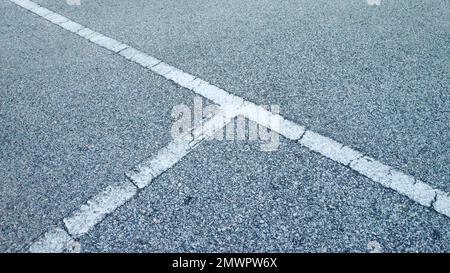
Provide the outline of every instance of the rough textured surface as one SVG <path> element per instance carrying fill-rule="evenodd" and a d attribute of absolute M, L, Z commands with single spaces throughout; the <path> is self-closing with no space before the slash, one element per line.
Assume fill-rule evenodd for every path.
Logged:
<path fill-rule="evenodd" d="M 171 113 L 172 107 L 182 103 L 191 106 L 193 99 L 191 92 L 179 88 L 169 81 L 153 75 L 139 66 L 119 56 L 112 55 L 106 50 L 38 17 L 7 1 L 1 1 L 0 6 L 3 12 L 0 21 L 1 48 L 0 55 L 0 199 L 0 251 L 18 251 L 42 234 L 50 227 L 86 202 L 89 198 L 111 185 L 124 179 L 124 172 L 163 147 L 171 140 L 170 131 L 172 124 Z"/>
<path fill-rule="evenodd" d="M 278 152 L 262 152 L 258 143 L 235 143 L 214 141 L 203 143 L 173 168 L 160 176 L 129 203 L 108 217 L 86 236 L 81 237 L 82 251 L 120 252 L 124 251 L 143 252 L 213 252 L 230 251 L 234 252 L 275 251 L 301 252 L 329 251 L 346 252 L 350 251 L 367 252 L 370 242 L 378 242 L 384 252 L 414 252 L 419 251 L 450 252 L 450 219 L 418 204 L 356 173 L 345 167 L 289 142 L 283 142 Z"/>
<path fill-rule="evenodd" d="M 126 179 L 123 183 L 116 185 L 107 187 L 106 189 L 87 201 L 87 204 L 84 204 L 77 210 L 68 217 L 64 218 L 63 221 L 70 235 L 76 238 L 86 233 L 102 220 L 108 215 L 131 199 L 137 192 L 137 187 Z"/>
<path fill-rule="evenodd" d="M 449 81 L 450 45 L 448 41 L 450 14 L 448 0 L 385 0 L 380 6 L 369 6 L 365 0 L 313 1 L 234 0 L 226 1 L 180 0 L 156 1 L 138 0 L 131 3 L 119 0 L 85 1 L 79 6 L 69 6 L 62 1 L 40 0 L 38 1 L 111 37 L 127 43 L 180 69 L 261 105 L 278 104 L 284 116 L 310 128 L 315 131 L 352 147 L 448 192 L 450 191 L 450 178 L 448 141 L 450 100 L 448 91 Z"/>
<path fill-rule="evenodd" d="M 49 231 L 44 234 L 40 239 L 36 241 L 30 246 L 29 251 L 32 253 L 60 253 L 68 250 L 69 246 L 74 243 L 74 241 L 67 232 L 60 228 L 56 228 Z"/>
<path fill-rule="evenodd" d="M 55 23 L 117 53 L 126 46 L 104 34 L 130 44 L 167 62 L 153 67 L 167 78 L 190 85 L 217 101 L 224 99 L 218 86 L 257 103 L 281 105 L 285 116 L 326 136 L 303 142 L 307 147 L 351 167 L 372 180 L 292 143 L 273 153 L 263 153 L 250 143 L 234 145 L 209 142 L 198 152 L 161 176 L 163 183 L 155 192 L 169 190 L 169 200 L 157 198 L 158 204 L 135 200 L 120 209 L 83 239 L 86 251 L 218 251 L 365 251 L 376 245 L 386 251 L 449 251 L 448 219 L 432 210 L 449 215 L 449 193 L 437 192 L 421 180 L 448 192 L 448 90 L 448 29 L 443 30 L 442 22 L 449 18 L 442 1 L 394 1 L 376 8 L 355 0 L 332 3 L 307 2 L 228 1 L 222 11 L 214 7 L 215 2 L 165 2 L 161 11 L 146 2 L 134 16 L 138 18 L 156 13 L 138 35 L 128 24 L 117 27 L 117 22 L 128 23 L 136 18 L 114 16 L 124 4 L 101 3 L 108 14 L 94 17 L 91 4 L 82 13 L 55 3 L 64 15 L 98 31 L 87 29 L 45 9 L 36 9 Z M 24 246 L 94 195 L 123 178 L 123 172 L 169 141 L 170 109 L 176 104 L 189 102 L 190 93 L 107 51 L 92 46 L 28 13 L 1 2 L 8 15 L 1 26 L 2 48 L 1 93 L 0 108 L 2 152 L 0 166 L 5 183 L 1 185 L 0 251 L 24 251 Z M 175 215 L 158 236 L 150 238 L 153 224 L 163 224 L 159 218 L 146 219 L 135 213 L 137 209 L 151 213 L 156 205 L 181 198 L 170 191 L 170 184 L 188 179 L 190 189 L 201 188 L 205 197 L 181 195 L 185 207 L 198 201 L 199 205 L 188 210 L 175 204 L 161 208 L 163 215 Z M 70 242 L 62 230 L 39 236 L 51 251 L 80 251 L 78 242 Z M 133 61 L 148 66 L 156 65 L 160 60 L 141 54 L 128 57 Z M 296 211 L 324 216 L 318 226 L 310 226 L 311 219 L 297 219 Z M 196 30 L 201 32 L 187 37 L 179 31 L 198 23 L 195 18 L 200 15 L 206 18 Z M 285 121 L 288 138 L 297 139 L 305 129 Z M 101 221 L 95 213 L 104 211 L 81 206 L 82 219 Z M 217 192 L 230 187 L 236 191 L 225 200 L 237 200 L 219 204 Z M 301 230 L 315 242 L 291 243 Z M 394 189 L 431 208 L 427 209 L 373 181 Z M 236 214 L 240 220 L 232 226 L 222 226 L 222 219 L 233 219 Z M 185 83 L 191 76 L 178 68 L 206 79 Z M 340 143 L 354 147 L 368 156 L 364 158 Z M 310 196 L 329 203 L 318 208 Z M 91 204 L 106 204 L 108 212 L 113 211 L 105 198 Z M 294 210 L 286 210 L 284 200 L 296 205 Z M 177 9 L 191 15 L 180 20 Z M 148 40 L 147 34 L 159 44 L 141 43 Z M 413 27 L 406 35 L 399 26 Z M 141 196 L 155 197 L 145 189 Z M 215 161 L 213 170 L 204 166 Z M 411 174 L 398 173 L 391 166 Z M 170 24 L 163 24 L 167 18 L 174 19 Z M 298 193 L 299 185 L 308 191 Z M 230 102 L 243 101 L 231 96 Z M 277 180 L 276 174 L 282 172 L 282 178 Z M 216 20 L 228 14 L 222 22 Z M 220 236 L 230 230 L 227 237 Z M 149 29 L 154 24 L 160 28 Z"/>

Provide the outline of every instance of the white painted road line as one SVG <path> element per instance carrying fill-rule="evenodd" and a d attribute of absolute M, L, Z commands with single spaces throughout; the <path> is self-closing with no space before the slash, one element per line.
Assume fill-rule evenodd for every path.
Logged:
<path fill-rule="evenodd" d="M 128 47 L 128 46 L 113 39 L 100 34 L 94 36 L 89 39 L 90 41 L 99 45 L 103 47 L 116 53 Z M 65 27 L 62 25 L 61 25 L 61 26 Z"/>
<path fill-rule="evenodd" d="M 79 210 L 75 211 L 72 215 L 63 219 L 63 221 L 70 235 L 76 238 L 86 233 L 102 220 L 107 215 L 111 213 L 130 199 L 136 194 L 137 188 L 130 181 L 124 181 L 122 184 L 108 187 L 103 191 L 88 201 L 86 205 L 81 206 Z"/>
<path fill-rule="evenodd" d="M 131 47 L 129 47 L 119 52 L 119 54 L 127 59 L 147 68 L 150 67 L 154 66 L 161 62 L 161 61 L 142 52 L 138 51 L 138 50 Z"/>
<path fill-rule="evenodd" d="M 208 137 L 213 135 L 224 127 L 236 116 L 227 113 L 221 112 L 204 121 L 190 132 L 184 135 L 179 139 L 171 142 L 165 148 L 161 149 L 155 157 L 143 162 L 132 171 L 126 174 L 132 182 L 126 181 L 121 184 L 107 187 L 106 189 L 87 201 L 87 204 L 82 206 L 68 217 L 64 218 L 63 222 L 68 232 L 59 228 L 55 228 L 49 231 L 36 241 L 31 244 L 29 251 L 33 253 L 50 253 L 71 251 L 71 245 L 75 244 L 75 239 L 85 234 L 93 228 L 107 216 L 123 205 L 134 196 L 138 193 L 138 189 L 142 189 L 161 174 L 172 167 L 197 146 L 202 141 Z"/>
<path fill-rule="evenodd" d="M 287 138 L 293 140 L 298 140 L 302 137 L 305 132 L 305 127 L 304 127 L 286 119 L 278 114 L 274 114 L 267 110 L 263 107 L 247 101 L 244 101 L 243 105 L 239 110 L 239 114 L 265 127 L 275 131 Z"/>
<path fill-rule="evenodd" d="M 436 195 L 436 199 L 434 203 L 433 204 L 433 208 L 440 213 L 448 216 L 449 218 L 450 216 L 450 193 L 446 193 L 442 191 L 438 190 Z"/>
<path fill-rule="evenodd" d="M 20 6 L 28 10 L 32 11 L 39 8 L 40 6 L 37 4 L 31 1 L 25 0 L 11 0 L 11 1 Z"/>
<path fill-rule="evenodd" d="M 281 134 L 336 162 L 345 165 L 376 182 L 399 193 L 404 195 L 424 206 L 432 208 L 436 211 L 450 218 L 450 200 L 449 193 L 440 191 L 421 181 L 417 180 L 378 161 L 363 155 L 362 153 L 329 138 L 310 131 L 305 132 L 304 127 L 262 108 L 262 107 L 247 101 L 201 79 L 184 72 L 138 50 L 84 27 L 75 33 L 76 34 L 139 64 L 155 73 L 168 79 L 218 104 L 224 111 L 235 116 L 241 115 Z M 28 0 L 9 0 L 30 11 L 72 32 L 81 26 L 65 17 L 53 12 L 49 13 L 38 5 Z M 188 150 L 182 145 L 181 147 L 175 146 L 162 153 L 161 157 L 168 157 L 172 152 L 184 154 Z M 153 176 L 152 172 L 154 165 L 150 162 L 147 180 L 143 179 L 139 182 L 133 181 L 138 185 L 145 185 Z M 165 166 L 169 166 L 173 159 L 169 159 Z M 160 171 L 161 166 L 155 169 Z"/>
<path fill-rule="evenodd" d="M 49 10 L 43 7 L 40 7 L 33 9 L 33 12 L 39 15 L 39 16 L 44 17 L 48 15 L 54 13 Z"/>
<path fill-rule="evenodd" d="M 422 205 L 427 207 L 431 206 L 434 201 L 436 197 L 437 191 L 427 184 L 410 176 L 400 172 L 396 170 L 391 170 L 389 180 L 390 178 L 390 183 L 389 188 L 397 191 L 404 195 L 405 195 L 414 200 Z"/>
<path fill-rule="evenodd" d="M 70 249 L 70 245 L 74 243 L 74 240 L 67 232 L 60 228 L 55 228 L 45 234 L 30 246 L 29 251 L 33 253 L 59 253 L 68 251 Z"/>
<path fill-rule="evenodd" d="M 310 149 L 327 157 L 344 165 L 350 164 L 350 162 L 362 157 L 362 154 L 331 139 L 311 131 L 307 131 L 304 135 L 299 142 Z"/>
<path fill-rule="evenodd" d="M 69 19 L 63 16 L 56 13 L 51 13 L 46 15 L 45 14 L 44 18 L 55 24 L 60 25 L 65 22 L 68 22 L 69 20 Z"/>
<path fill-rule="evenodd" d="M 215 132 L 220 130 L 235 117 L 233 114 L 227 116 L 227 113 L 221 112 L 189 132 L 183 135 L 178 139 L 168 144 L 165 148 L 161 149 L 155 157 L 146 160 L 131 171 L 127 173 L 127 177 L 138 187 L 141 189 L 147 186 L 153 180 L 178 162 L 198 145 L 202 141 L 206 138 L 213 136 Z"/>
<path fill-rule="evenodd" d="M 156 157 L 150 159 L 140 164 L 132 171 L 127 173 L 127 176 L 137 187 L 142 188 L 146 187 L 150 182 L 165 171 L 169 169 L 186 155 L 188 154 L 191 149 L 189 145 L 190 141 L 186 135 L 184 138 L 176 142 L 172 142 L 167 146 L 159 151 Z"/>
<path fill-rule="evenodd" d="M 72 31 L 70 32 L 76 33 L 85 27 L 83 27 L 83 26 L 70 20 L 60 24 L 60 26 L 67 30 Z"/>

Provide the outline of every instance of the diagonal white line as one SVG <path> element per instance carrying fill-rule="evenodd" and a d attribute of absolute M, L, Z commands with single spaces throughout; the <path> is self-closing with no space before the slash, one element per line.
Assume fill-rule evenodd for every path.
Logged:
<path fill-rule="evenodd" d="M 384 186 L 406 196 L 424 206 L 432 208 L 436 211 L 450 218 L 450 194 L 434 188 L 429 185 L 380 162 L 336 141 L 306 129 L 302 126 L 286 119 L 280 115 L 271 113 L 262 107 L 234 95 L 216 86 L 176 68 L 132 47 L 87 28 L 65 17 L 40 6 L 30 0 L 9 0 L 59 26 L 76 34 L 98 45 L 116 53 L 131 61 L 135 62 L 157 74 L 212 101 L 220 106 L 223 111 L 234 117 L 241 115 L 279 133 L 287 138 L 298 142 L 302 145 L 332 160 L 348 167 Z M 150 177 L 161 172 L 162 167 L 172 166 L 176 157 L 159 166 L 154 162 L 148 162 L 148 170 L 141 166 L 141 173 L 129 174 L 138 187 L 147 185 L 148 181 L 138 177 L 146 172 Z M 175 152 L 186 153 L 187 147 L 173 145 L 173 147 L 167 147 L 167 151 L 161 151 L 161 156 L 166 157 Z"/>
<path fill-rule="evenodd" d="M 225 127 L 228 122 L 235 118 L 235 115 L 223 112 L 219 112 L 179 138 L 171 142 L 157 153 L 157 155 L 143 162 L 132 171 L 126 174 L 131 181 L 125 181 L 121 184 L 110 186 L 90 199 L 83 205 L 69 216 L 63 219 L 63 223 L 66 230 L 56 227 L 47 232 L 31 244 L 29 248 L 29 252 L 44 252 L 48 253 L 57 252 L 70 252 L 75 239 L 87 233 L 107 216 L 123 205 L 129 200 L 136 195 L 139 190 L 144 188 L 160 175 L 172 167 L 204 140 L 208 137 L 212 137 L 215 133 Z"/>
<path fill-rule="evenodd" d="M 124 204 L 129 200 L 137 193 L 137 187 L 128 181 L 126 181 L 118 185 L 110 186 L 89 200 L 70 216 L 63 219 L 63 221 L 67 230 L 70 235 L 76 238 L 86 233 L 105 218 L 108 215 Z"/>
<path fill-rule="evenodd" d="M 29 251 L 33 253 L 57 253 L 68 252 L 70 249 L 70 245 L 74 243 L 74 239 L 64 230 L 60 228 L 54 228 L 46 233 L 37 240 L 29 247 Z"/>
<path fill-rule="evenodd" d="M 228 113 L 220 112 L 204 123 L 204 124 L 197 127 L 189 133 L 184 135 L 172 142 L 164 148 L 159 151 L 156 157 L 146 160 L 131 171 L 126 174 L 134 184 L 139 188 L 144 188 L 156 177 L 173 166 L 179 161 L 207 137 L 212 137 L 214 133 L 222 129 L 229 122 L 237 116 L 232 113 Z"/>

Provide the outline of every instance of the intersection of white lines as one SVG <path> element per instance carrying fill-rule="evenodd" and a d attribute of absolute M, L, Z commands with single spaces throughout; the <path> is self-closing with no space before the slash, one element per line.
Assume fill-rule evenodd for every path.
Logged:
<path fill-rule="evenodd" d="M 96 32 L 61 15 L 51 11 L 29 0 L 10 0 L 10 1 L 63 28 L 148 69 L 154 73 L 174 82 L 180 86 L 190 90 L 217 104 L 222 111 L 207 120 L 180 139 L 172 142 L 167 146 L 159 151 L 157 155 L 143 162 L 133 170 L 127 173 L 129 180 L 115 186 L 111 186 L 92 198 L 84 205 L 62 220 L 62 227 L 54 227 L 32 243 L 29 249 L 32 252 L 48 252 L 79 251 L 76 239 L 85 234 L 112 212 L 136 195 L 139 190 L 145 187 L 158 176 L 172 167 L 207 137 L 211 136 L 236 117 L 242 116 L 276 132 L 285 137 L 353 170 L 366 177 L 411 199 L 419 204 L 433 209 L 437 212 L 450 218 L 450 194 L 434 188 L 428 184 L 365 155 L 332 139 L 309 130 L 302 126 L 286 119 L 280 115 L 274 114 L 262 107 L 231 94 L 224 90 L 199 78 L 189 74 L 130 46 Z"/>

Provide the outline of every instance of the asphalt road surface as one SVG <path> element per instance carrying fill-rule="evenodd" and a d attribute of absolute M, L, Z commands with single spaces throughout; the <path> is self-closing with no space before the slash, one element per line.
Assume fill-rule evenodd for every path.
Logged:
<path fill-rule="evenodd" d="M 52 251 L 93 252 L 450 252 L 450 160 L 449 153 L 450 101 L 450 6 L 447 0 L 383 0 L 377 5 L 369 5 L 366 0 L 315 1 L 247 0 L 214 1 L 198 0 L 171 0 L 101 1 L 1 0 L 0 24 L 0 252 Z M 172 127 L 177 120 L 172 111 L 181 105 L 194 110 L 195 101 L 220 107 L 232 95 L 255 105 L 277 105 L 284 120 L 293 122 L 298 138 L 281 129 L 277 146 L 269 151 L 263 149 L 268 141 L 247 139 L 201 140 L 183 152 L 163 152 L 173 141 Z M 127 57 L 123 48 L 114 51 L 80 34 L 81 27 L 73 33 L 54 19 L 47 21 L 48 11 L 36 9 L 34 2 L 81 25 L 136 49 L 226 91 L 223 96 L 188 88 L 165 74 Z M 334 142 L 352 149 L 357 155 L 346 163 L 332 155 Z M 146 165 L 152 169 L 146 184 L 140 184 L 130 173 L 142 171 Z M 311 139 L 328 138 L 316 149 L 307 145 L 305 130 L 319 134 Z M 410 187 L 386 185 L 383 180 L 397 172 L 409 179 L 390 180 Z M 358 163 L 367 156 L 384 165 L 360 169 Z M 253 118 L 237 110 L 231 117 Z M 253 119 L 246 128 L 265 122 Z M 156 174 L 155 164 L 163 166 Z"/>

